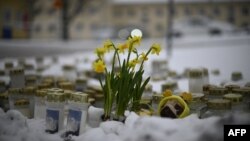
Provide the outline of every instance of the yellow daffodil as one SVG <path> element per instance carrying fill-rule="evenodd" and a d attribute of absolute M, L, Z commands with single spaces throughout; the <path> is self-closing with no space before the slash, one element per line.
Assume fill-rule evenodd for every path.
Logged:
<path fill-rule="evenodd" d="M 193 98 L 192 99 L 192 94 L 187 92 L 183 92 L 181 95 L 181 96 L 185 101 L 190 102 L 191 102 Z"/>
<path fill-rule="evenodd" d="M 103 61 L 104 60 L 97 60 L 99 61 L 95 61 L 93 65 L 93 67 L 95 71 L 95 72 L 99 73 L 103 73 L 106 67 Z"/>
<path fill-rule="evenodd" d="M 141 41 L 141 37 L 139 36 L 134 36 L 133 38 L 132 36 L 132 41 L 134 45 L 140 45 Z"/>
<path fill-rule="evenodd" d="M 139 36 L 133 36 L 135 37 L 130 37 L 128 40 L 129 44 L 130 42 L 131 48 L 128 50 L 133 51 L 135 46 L 136 45 L 140 45 L 141 41 L 141 37 Z"/>
<path fill-rule="evenodd" d="M 99 56 L 103 56 L 107 51 L 107 49 L 103 47 L 100 47 L 95 49 L 95 53 Z"/>
<path fill-rule="evenodd" d="M 163 93 L 164 98 L 165 97 L 172 96 L 172 91 L 168 89 L 166 89 Z"/>
<path fill-rule="evenodd" d="M 119 53 L 124 53 L 125 49 L 129 48 L 129 44 L 130 43 L 126 42 L 122 44 L 118 44 L 118 49 Z"/>
<path fill-rule="evenodd" d="M 132 68 L 134 68 L 138 62 L 138 59 L 134 59 L 129 62 L 129 66 Z"/>
<path fill-rule="evenodd" d="M 148 59 L 148 58 L 144 52 L 140 55 L 140 61 L 147 61 Z"/>
<path fill-rule="evenodd" d="M 111 40 L 106 40 L 104 43 L 104 48 L 108 51 L 110 51 L 112 49 L 113 45 L 113 44 Z"/>
<path fill-rule="evenodd" d="M 157 54 L 158 56 L 161 50 L 160 44 L 154 43 L 151 48 L 152 48 L 152 52 L 151 53 L 153 54 Z"/>

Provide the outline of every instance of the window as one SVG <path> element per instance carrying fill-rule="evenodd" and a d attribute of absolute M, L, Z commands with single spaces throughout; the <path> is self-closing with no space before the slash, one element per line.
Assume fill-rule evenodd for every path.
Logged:
<path fill-rule="evenodd" d="M 247 16 L 249 15 L 249 11 L 248 7 L 243 7 L 241 10 L 242 15 Z"/>
<path fill-rule="evenodd" d="M 148 17 L 147 16 L 143 16 L 141 20 L 143 24 L 144 23 L 148 23 L 149 21 Z"/>
<path fill-rule="evenodd" d="M 56 28 L 55 24 L 50 24 L 48 27 L 48 31 L 51 33 L 55 32 Z"/>
<path fill-rule="evenodd" d="M 41 27 L 38 23 L 36 26 L 35 24 L 34 30 L 37 34 L 38 33 L 41 31 Z"/>
<path fill-rule="evenodd" d="M 163 25 L 161 24 L 157 24 L 156 27 L 155 27 L 158 32 L 162 32 L 163 30 Z"/>
<path fill-rule="evenodd" d="M 136 11 L 135 13 L 135 9 L 129 8 L 128 11 L 128 16 L 132 16 L 131 17 L 135 15 Z"/>
<path fill-rule="evenodd" d="M 161 8 L 157 8 L 156 11 L 156 15 L 160 17 L 161 17 L 165 14 L 163 14 L 163 9 Z"/>
<path fill-rule="evenodd" d="M 75 28 L 77 32 L 78 31 L 82 31 L 83 29 L 83 24 L 79 22 L 80 23 L 77 23 Z"/>
<path fill-rule="evenodd" d="M 90 6 L 88 9 L 88 13 L 91 14 L 95 14 L 98 10 L 99 9 L 95 6 Z"/>
<path fill-rule="evenodd" d="M 115 9 L 113 13 L 114 16 L 117 17 L 121 17 L 122 15 L 122 10 L 120 9 Z"/>
<path fill-rule="evenodd" d="M 214 15 L 220 15 L 220 9 L 217 7 L 216 6 L 213 10 Z"/>
<path fill-rule="evenodd" d="M 187 6 L 184 10 L 184 12 L 187 16 L 191 14 L 191 12 L 189 8 Z"/>
<path fill-rule="evenodd" d="M 204 15 L 205 13 L 205 12 L 204 8 L 200 8 L 202 9 L 199 9 L 199 13 L 200 15 Z"/>
<path fill-rule="evenodd" d="M 55 13 L 55 9 L 54 8 L 50 8 L 47 12 L 48 12 L 48 15 L 53 15 Z"/>
<path fill-rule="evenodd" d="M 91 30 L 96 30 L 98 27 L 96 24 L 91 24 Z"/>

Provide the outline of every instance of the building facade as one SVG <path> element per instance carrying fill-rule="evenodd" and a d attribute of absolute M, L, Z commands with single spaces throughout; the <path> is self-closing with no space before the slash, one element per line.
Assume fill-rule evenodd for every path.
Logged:
<path fill-rule="evenodd" d="M 69 15 L 68 26 L 69 39 L 84 39 L 105 38 L 112 37 L 116 38 L 126 30 L 129 32 L 131 29 L 138 28 L 143 32 L 144 37 L 162 37 L 166 35 L 168 14 L 168 6 L 169 2 L 166 0 L 70 0 L 68 4 L 68 11 Z M 177 21 L 189 17 L 205 17 L 212 20 L 228 23 L 236 26 L 237 27 L 250 27 L 250 0 L 174 0 L 174 20 Z M 61 0 L 30 0 L 34 2 L 32 6 L 34 12 L 32 14 L 30 30 L 24 30 L 22 36 L 23 37 L 30 37 L 25 35 L 30 35 L 31 38 L 48 39 L 60 39 L 62 35 L 62 28 L 64 23 L 62 21 L 62 8 L 55 7 L 55 2 Z M 3 22 L 0 22 L 0 30 L 4 31 L 3 26 L 8 23 L 8 19 L 5 11 L 1 10 Z M 0 6 L 3 10 L 4 5 L 8 5 L 9 1 L 16 1 L 14 0 L 9 0 L 8 2 L 2 2 L 2 0 Z M 26 4 L 18 4 L 23 2 L 17 1 L 20 3 L 12 5 L 18 5 L 21 6 Z M 19 37 L 16 32 L 14 37 Z M 15 27 L 14 26 L 15 30 L 19 28 Z"/>

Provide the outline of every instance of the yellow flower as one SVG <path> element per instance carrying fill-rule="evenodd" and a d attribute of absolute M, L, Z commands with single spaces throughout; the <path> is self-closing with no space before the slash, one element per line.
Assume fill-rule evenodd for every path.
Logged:
<path fill-rule="evenodd" d="M 166 89 L 163 93 L 164 98 L 165 97 L 172 96 L 172 91 L 168 89 Z"/>
<path fill-rule="evenodd" d="M 148 60 L 148 58 L 144 52 L 143 52 L 140 57 L 140 61 L 144 61 Z"/>
<path fill-rule="evenodd" d="M 95 71 L 95 72 L 100 73 L 104 72 L 104 71 L 106 67 L 103 61 L 104 60 L 100 60 L 99 58 L 99 60 L 94 62 L 93 67 Z"/>
<path fill-rule="evenodd" d="M 139 36 L 135 36 L 133 37 L 131 39 L 131 36 L 128 40 L 128 42 L 129 42 L 131 46 L 130 50 L 133 51 L 135 46 L 136 45 L 140 45 L 141 41 L 141 37 Z"/>
<path fill-rule="evenodd" d="M 132 36 L 132 41 L 134 45 L 140 45 L 141 41 L 141 37 L 139 36 L 134 36 L 133 38 Z"/>
<path fill-rule="evenodd" d="M 106 53 L 107 49 L 103 47 L 100 47 L 95 49 L 95 53 L 99 56 L 102 56 Z"/>
<path fill-rule="evenodd" d="M 129 62 L 129 66 L 132 68 L 134 68 L 138 62 L 138 59 L 134 59 Z"/>
<path fill-rule="evenodd" d="M 193 98 L 192 99 L 192 94 L 187 92 L 183 92 L 181 95 L 181 96 L 185 101 L 190 102 L 191 102 Z"/>
<path fill-rule="evenodd" d="M 124 50 L 128 48 L 129 48 L 129 44 L 130 43 L 126 42 L 122 44 L 118 44 L 118 49 L 119 53 L 124 53 Z"/>
<path fill-rule="evenodd" d="M 161 50 L 160 44 L 154 43 L 151 48 L 152 48 L 152 52 L 151 53 L 153 54 L 157 54 L 158 56 Z"/>
<path fill-rule="evenodd" d="M 104 43 L 104 48 L 108 51 L 112 49 L 113 44 L 111 40 L 106 40 Z"/>

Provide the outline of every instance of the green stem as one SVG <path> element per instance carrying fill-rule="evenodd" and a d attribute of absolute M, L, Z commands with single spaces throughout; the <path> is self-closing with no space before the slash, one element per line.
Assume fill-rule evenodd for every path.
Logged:
<path fill-rule="evenodd" d="M 147 52 L 145 56 L 146 59 L 148 55 L 151 51 L 153 49 L 151 48 L 150 48 Z M 144 61 L 144 57 L 143 60 L 140 66 L 140 70 L 142 70 L 143 65 L 145 60 Z"/>

